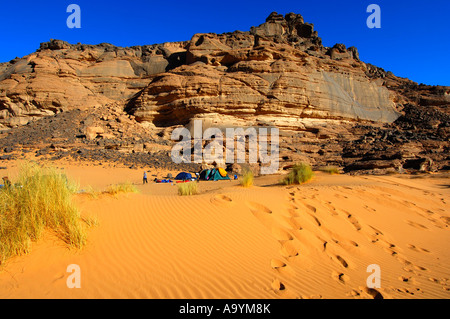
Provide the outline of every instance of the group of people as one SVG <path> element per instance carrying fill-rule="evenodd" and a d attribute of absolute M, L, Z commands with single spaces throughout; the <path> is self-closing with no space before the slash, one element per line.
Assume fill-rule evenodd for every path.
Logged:
<path fill-rule="evenodd" d="M 143 174 L 143 184 L 148 184 L 148 180 L 147 171 L 144 171 Z M 195 174 L 196 176 L 196 180 L 199 181 L 200 179 L 200 172 L 196 172 Z M 168 178 L 172 179 L 172 176 L 169 172 L 168 177 Z M 234 179 L 236 180 L 238 178 L 237 175 L 234 175 Z M 156 177 L 155 180 L 156 181 L 157 181 Z"/>
<path fill-rule="evenodd" d="M 144 171 L 143 174 L 143 184 L 148 184 L 148 180 L 147 171 Z M 200 175 L 198 174 L 200 173 L 195 173 L 196 175 L 197 180 L 199 180 Z M 172 179 L 172 175 L 169 173 L 167 177 L 167 178 Z M 157 181 L 157 178 L 155 178 L 155 181 Z"/>

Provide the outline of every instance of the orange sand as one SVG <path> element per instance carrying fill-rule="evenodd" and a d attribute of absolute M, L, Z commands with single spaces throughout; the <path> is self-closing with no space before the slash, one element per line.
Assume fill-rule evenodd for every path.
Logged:
<path fill-rule="evenodd" d="M 450 183 L 448 177 L 368 176 L 356 177 L 318 173 L 312 182 L 299 186 L 276 186 L 280 176 L 267 176 L 255 179 L 255 186 L 244 190 L 236 181 L 200 182 L 201 195 L 182 197 L 177 195 L 177 186 L 153 184 L 153 172 L 149 173 L 149 184 L 142 185 L 142 170 L 61 163 L 68 175 L 80 183 L 81 190 L 89 185 L 94 189 L 103 190 L 110 184 L 129 181 L 137 184 L 141 194 L 103 195 L 95 198 L 85 195 L 76 195 L 75 200 L 84 216 L 97 216 L 99 224 L 89 230 L 87 246 L 81 250 L 69 249 L 51 234 L 34 244 L 31 254 L 11 259 L 0 271 L 0 298 L 259 298 L 371 298 L 378 292 L 385 298 L 450 298 L 450 209 Z M 366 289 L 367 267 L 372 264 L 380 265 L 382 286 L 375 291 Z M 66 284 L 69 264 L 78 264 L 81 270 L 81 288 L 69 289 Z M 9 161 L 0 164 L 9 168 L 1 174 L 13 176 L 17 170 Z M 167 172 L 154 172 L 163 178 Z"/>

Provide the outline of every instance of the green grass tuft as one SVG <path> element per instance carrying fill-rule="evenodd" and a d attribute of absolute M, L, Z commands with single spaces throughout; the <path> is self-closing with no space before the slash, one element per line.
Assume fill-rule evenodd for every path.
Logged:
<path fill-rule="evenodd" d="M 72 196 L 77 190 L 77 185 L 69 181 L 65 174 L 53 168 L 43 168 L 36 164 L 26 163 L 21 167 L 18 179 L 15 184 L 0 189 L 0 264 L 14 256 L 29 253 L 32 242 L 40 239 L 45 229 L 50 229 L 61 239 L 71 247 L 80 248 L 86 244 L 86 228 L 81 219 L 79 211 L 72 202 Z"/>
<path fill-rule="evenodd" d="M 282 181 L 282 183 L 286 185 L 297 184 L 301 184 L 306 182 L 310 180 L 314 175 L 311 166 L 305 163 L 301 163 L 294 165 L 292 169 L 288 174 Z"/>

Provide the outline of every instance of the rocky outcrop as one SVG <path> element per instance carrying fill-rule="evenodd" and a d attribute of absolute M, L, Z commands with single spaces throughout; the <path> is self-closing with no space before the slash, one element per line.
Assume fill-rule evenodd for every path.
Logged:
<path fill-rule="evenodd" d="M 381 83 L 367 76 L 367 66 L 360 61 L 357 49 L 353 47 L 347 50 L 344 45 L 338 44 L 331 48 L 324 48 L 312 24 L 304 23 L 302 16 L 297 14 L 288 14 L 284 17 L 273 12 L 261 26 L 251 28 L 250 32 L 237 32 L 218 35 L 214 34 L 195 34 L 187 47 L 187 64 L 154 77 L 148 86 L 129 102 L 127 108 L 140 121 L 151 122 L 157 126 L 167 126 L 186 123 L 196 116 L 212 116 L 223 115 L 234 116 L 236 120 L 245 119 L 251 125 L 274 122 L 280 127 L 302 130 L 303 118 L 366 120 L 381 122 L 393 122 L 399 115 L 393 102 L 395 98 Z"/>
<path fill-rule="evenodd" d="M 0 66 L 0 124 L 8 127 L 25 124 L 36 118 L 75 108 L 87 108 L 102 105 L 116 101 L 122 101 L 127 104 L 127 110 L 139 120 L 162 126 L 187 123 L 194 114 L 226 114 L 241 119 L 254 118 L 254 123 L 276 120 L 279 125 L 287 127 L 301 126 L 301 118 L 367 119 L 375 121 L 392 122 L 398 116 L 393 103 L 394 98 L 379 81 L 373 81 L 367 74 L 367 66 L 359 60 L 357 49 L 338 44 L 331 48 L 324 48 L 312 23 L 305 23 L 302 15 L 291 13 L 284 16 L 272 12 L 263 24 L 245 32 L 238 31 L 224 34 L 195 34 L 190 41 L 157 45 L 121 48 L 105 43 L 97 45 L 70 44 L 59 39 L 41 44 L 38 51 L 21 59 L 17 58 Z"/>
<path fill-rule="evenodd" d="M 85 109 L 130 98 L 149 83 L 148 76 L 164 72 L 185 62 L 185 57 L 183 49 L 186 43 L 175 43 L 127 48 L 119 48 L 109 44 L 91 45 L 72 45 L 66 42 L 58 40 L 52 40 L 47 43 L 42 43 L 38 51 L 21 59 L 15 59 L 7 63 L 2 64 L 0 68 L 0 124 L 8 127 L 26 124 L 31 120 L 41 117 L 72 109 L 81 108 Z"/>
<path fill-rule="evenodd" d="M 294 162 L 305 161 L 316 167 L 331 165 L 342 167 L 347 172 L 399 172 L 413 170 L 432 171 L 448 169 L 450 91 L 448 87 L 420 85 L 362 61 L 356 48 L 339 44 L 325 48 L 313 24 L 305 22 L 302 15 L 291 13 L 284 16 L 274 12 L 260 25 L 249 30 L 220 34 L 207 33 L 195 34 L 190 41 L 120 48 L 106 43 L 95 45 L 72 44 L 59 40 L 42 43 L 36 52 L 0 65 L 0 131 L 4 131 L 0 145 L 6 159 L 16 156 L 13 151 L 18 144 L 23 152 L 35 146 L 39 155 L 69 156 L 87 159 L 105 159 L 137 164 L 127 154 L 134 154 L 143 163 L 157 158 L 169 166 L 170 132 L 180 125 L 190 126 L 193 120 L 200 119 L 208 126 L 276 126 L 281 129 L 280 146 L 281 169 L 291 167 Z M 157 154 L 151 149 L 156 140 L 156 147 L 164 149 L 165 154 Z M 237 172 L 240 168 L 235 165 L 231 169 Z M 68 127 L 69 117 L 73 123 Z"/>
<path fill-rule="evenodd" d="M 157 77 L 129 103 L 128 108 L 138 120 L 151 122 L 157 126 L 168 126 L 176 124 L 185 124 L 195 116 L 209 114 L 213 116 L 219 114 L 232 116 L 249 121 L 250 125 L 274 122 L 280 127 L 301 130 L 303 119 L 308 118 L 366 120 L 385 122 L 393 122 L 400 114 L 394 109 L 390 94 L 387 89 L 368 80 L 361 75 L 359 70 L 346 75 L 329 70 L 326 65 L 319 67 L 311 57 L 304 56 L 291 60 L 272 60 L 262 63 L 251 60 L 240 61 L 226 69 L 201 63 L 181 67 Z"/>

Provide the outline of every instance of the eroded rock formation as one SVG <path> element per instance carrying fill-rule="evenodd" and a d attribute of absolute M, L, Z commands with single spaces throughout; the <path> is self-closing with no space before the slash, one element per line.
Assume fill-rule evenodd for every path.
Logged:
<path fill-rule="evenodd" d="M 281 169 L 299 161 L 308 162 L 315 166 L 336 165 L 348 172 L 400 172 L 412 170 L 433 171 L 449 168 L 449 119 L 450 87 L 420 85 L 362 61 L 356 48 L 339 44 L 325 48 L 312 23 L 306 23 L 301 15 L 290 13 L 284 16 L 274 12 L 262 24 L 244 32 L 195 34 L 190 41 L 120 48 L 109 44 L 90 45 L 72 44 L 59 40 L 43 43 L 35 53 L 0 64 L 0 119 L 2 159 L 14 158 L 16 152 L 27 152 L 35 146 L 38 155 L 67 156 L 88 159 L 123 160 L 123 154 L 133 154 L 125 160 L 138 165 L 157 158 L 168 165 L 171 129 L 181 125 L 187 125 L 195 119 L 202 119 L 210 126 L 276 126 L 281 129 L 280 150 Z M 165 151 L 162 156 L 155 147 Z"/>

